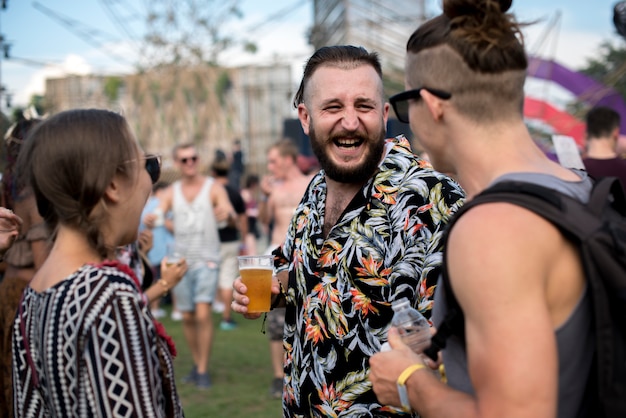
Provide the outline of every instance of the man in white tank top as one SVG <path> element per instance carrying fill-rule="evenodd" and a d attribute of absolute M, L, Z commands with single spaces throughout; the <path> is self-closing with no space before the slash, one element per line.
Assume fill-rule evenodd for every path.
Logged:
<path fill-rule="evenodd" d="M 212 178 L 200 174 L 198 167 L 198 154 L 194 144 L 179 144 L 174 148 L 173 157 L 176 165 L 180 171 L 182 178 L 165 191 L 161 200 L 160 207 L 164 214 L 171 210 L 173 214 L 174 233 L 176 244 L 186 260 L 189 268 L 183 279 L 173 290 L 177 308 L 183 315 L 184 334 L 193 357 L 194 366 L 190 374 L 182 380 L 186 383 L 192 383 L 201 388 L 207 388 L 212 384 L 207 371 L 213 336 L 213 326 L 211 305 L 215 296 L 218 278 L 220 244 L 218 234 L 218 224 L 234 223 L 236 217 L 225 189 Z M 153 215 L 147 215 L 144 221 L 147 225 L 154 221 Z"/>

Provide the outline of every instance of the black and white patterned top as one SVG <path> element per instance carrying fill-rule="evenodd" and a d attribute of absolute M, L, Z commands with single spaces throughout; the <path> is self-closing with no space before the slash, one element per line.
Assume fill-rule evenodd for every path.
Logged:
<path fill-rule="evenodd" d="M 28 286 L 24 293 L 13 328 L 13 384 L 15 413 L 17 417 L 176 417 L 183 416 L 182 407 L 175 387 L 172 358 L 164 334 L 152 316 L 129 269 L 114 262 L 97 265 L 86 265 L 57 285 L 39 294 Z"/>

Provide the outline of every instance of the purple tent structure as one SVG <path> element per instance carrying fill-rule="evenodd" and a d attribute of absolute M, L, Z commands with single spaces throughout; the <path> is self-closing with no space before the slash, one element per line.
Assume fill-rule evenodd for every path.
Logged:
<path fill-rule="evenodd" d="M 555 82 L 571 92 L 581 101 L 586 103 L 590 106 L 605 106 L 610 107 L 620 114 L 622 120 L 620 129 L 621 135 L 626 135 L 626 104 L 620 94 L 612 88 L 606 86 L 583 74 L 570 70 L 554 61 L 536 57 L 529 57 L 529 62 L 527 74 L 531 77 Z"/>

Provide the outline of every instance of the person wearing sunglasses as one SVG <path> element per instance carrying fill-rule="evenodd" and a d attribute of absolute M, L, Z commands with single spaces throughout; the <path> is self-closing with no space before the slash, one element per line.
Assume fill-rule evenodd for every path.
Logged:
<path fill-rule="evenodd" d="M 322 170 L 313 177 L 296 209 L 280 247 L 274 251 L 276 272 L 284 293 L 276 280 L 274 285 L 273 307 L 285 306 L 284 347 L 283 413 L 284 417 L 330 415 L 335 416 L 407 416 L 402 410 L 380 402 L 372 390 L 368 377 L 370 356 L 382 348 L 393 314 L 391 302 L 404 297 L 429 316 L 432 294 L 441 260 L 440 238 L 449 217 L 461 204 L 464 192 L 453 180 L 436 171 L 413 154 L 408 140 L 403 136 L 385 139 L 389 107 L 384 95 L 381 65 L 377 55 L 357 46 L 333 46 L 318 49 L 307 61 L 300 87 L 294 101 L 304 133 L 308 134 Z M 247 313 L 246 286 L 236 280 L 234 309 L 252 319 L 260 315 Z"/>
<path fill-rule="evenodd" d="M 173 290 L 176 306 L 183 316 L 184 333 L 193 358 L 194 365 L 188 375 L 181 380 L 202 389 L 210 388 L 211 382 L 208 367 L 214 331 L 212 316 L 212 306 L 217 292 L 220 260 L 220 243 L 218 229 L 226 225 L 235 226 L 237 216 L 230 202 L 226 189 L 212 178 L 201 174 L 197 149 L 192 143 L 176 144 L 172 154 L 176 165 L 182 177 L 163 192 L 159 207 L 163 214 L 172 210 L 175 242 L 186 260 L 189 268 L 182 280 Z M 142 219 L 147 227 L 152 227 L 156 218 L 152 213 Z"/>
<path fill-rule="evenodd" d="M 142 152 L 124 117 L 106 110 L 82 109 L 61 112 L 42 122 L 32 130 L 18 158 L 19 171 L 33 191 L 39 211 L 53 232 L 53 241 L 50 253 L 23 293 L 13 328 L 13 403 L 16 417 L 35 416 L 161 416 L 182 417 L 183 413 L 173 374 L 174 344 L 150 312 L 147 298 L 141 291 L 141 283 L 132 270 L 116 260 L 116 248 L 137 241 L 140 215 L 150 193 L 152 184 L 159 176 L 159 159 Z M 173 266 L 176 271 L 182 276 L 183 266 Z M 170 284 L 161 282 L 163 293 Z"/>
<path fill-rule="evenodd" d="M 454 309 L 461 314 L 459 326 L 451 325 L 452 333 L 442 354 L 448 385 L 441 382 L 427 367 L 436 365 L 411 351 L 400 339 L 395 328 L 390 331 L 391 350 L 372 356 L 370 378 L 379 399 L 418 412 L 421 417 L 505 417 L 566 418 L 583 416 L 585 392 L 594 352 L 590 297 L 576 247 L 553 225 L 535 213 L 510 203 L 496 202 L 477 205 L 457 220 L 449 234 L 444 255 L 444 267 L 450 286 L 437 285 L 432 319 L 435 328 L 440 328 L 449 311 Z M 470 199 L 492 185 L 508 180 L 548 187 L 584 202 L 588 200 L 592 185 L 585 172 L 565 168 L 548 158 L 531 137 L 523 118 L 524 85 L 528 63 L 519 24 L 509 12 L 512 0 L 443 0 L 443 13 L 420 26 L 408 39 L 405 77 L 407 91 L 390 99 L 398 117 L 410 123 L 411 129 L 437 170 L 453 173 Z M 584 416 L 599 416 L 600 410 L 591 409 Z"/>

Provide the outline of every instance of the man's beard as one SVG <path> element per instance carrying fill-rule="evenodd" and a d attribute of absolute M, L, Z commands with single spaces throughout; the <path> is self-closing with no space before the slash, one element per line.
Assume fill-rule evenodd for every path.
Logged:
<path fill-rule="evenodd" d="M 359 133 L 348 133 L 343 131 L 333 135 L 325 140 L 318 138 L 313 123 L 311 123 L 309 133 L 312 149 L 318 160 L 321 167 L 329 178 L 339 183 L 354 184 L 364 183 L 368 179 L 374 174 L 380 162 L 384 148 L 386 131 L 383 125 L 377 137 L 375 138 L 364 136 Z M 362 163 L 355 167 L 342 167 L 333 162 L 327 152 L 327 145 L 333 143 L 335 139 L 343 138 L 348 137 L 358 139 L 365 143 L 367 148 L 365 157 Z"/>

